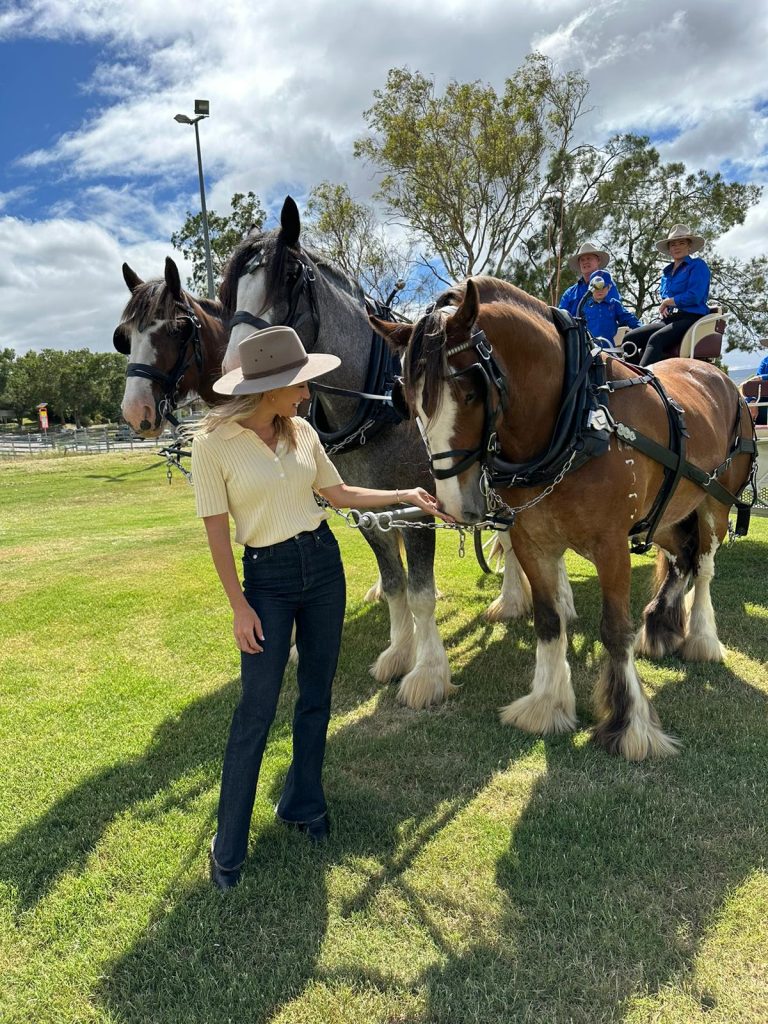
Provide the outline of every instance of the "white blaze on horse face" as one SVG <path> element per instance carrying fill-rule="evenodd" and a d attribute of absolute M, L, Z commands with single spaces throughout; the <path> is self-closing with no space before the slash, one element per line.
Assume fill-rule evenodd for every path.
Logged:
<path fill-rule="evenodd" d="M 443 386 L 443 392 L 438 412 L 431 419 L 426 415 L 423 405 L 423 381 L 422 388 L 416 403 L 417 414 L 423 425 L 431 453 L 434 454 L 453 449 L 454 445 L 453 439 L 455 432 L 458 415 L 458 405 L 447 382 Z M 484 519 L 484 507 L 478 486 L 476 495 L 467 492 L 460 482 L 459 475 L 435 481 L 436 494 L 443 510 L 460 522 L 476 522 Z M 439 459 L 434 468 L 440 470 L 448 469 L 457 461 L 452 458 Z"/>
<path fill-rule="evenodd" d="M 156 436 L 162 431 L 162 425 L 155 427 L 157 412 L 151 381 L 140 377 L 127 377 L 121 409 L 124 420 L 131 426 L 134 431 L 144 436 Z M 152 338 L 156 330 L 162 325 L 162 321 L 156 321 L 142 332 L 135 328 L 131 330 L 129 362 L 153 366 L 156 362 L 156 353 L 152 343 Z"/>
<path fill-rule="evenodd" d="M 237 311 L 246 311 L 263 319 L 268 323 L 272 323 L 272 315 L 271 310 L 261 310 L 266 297 L 266 272 L 262 267 L 254 272 L 246 274 L 239 279 L 237 290 Z M 238 346 L 241 341 L 254 332 L 255 328 L 247 324 L 237 324 L 232 328 L 227 349 L 222 362 L 222 373 L 225 374 L 240 366 Z"/>

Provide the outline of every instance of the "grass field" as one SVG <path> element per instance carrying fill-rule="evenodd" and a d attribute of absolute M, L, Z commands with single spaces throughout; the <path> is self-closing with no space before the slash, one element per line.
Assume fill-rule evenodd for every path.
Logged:
<path fill-rule="evenodd" d="M 599 595 L 593 567 L 573 556 L 568 563 L 580 618 L 571 631 L 570 653 L 582 732 L 543 740 L 500 726 L 495 709 L 528 690 L 535 656 L 531 623 L 487 625 L 480 614 L 499 589 L 469 555 L 459 561 L 455 534 L 439 536 L 439 621 L 460 693 L 436 712 L 407 712 L 367 672 L 388 637 L 386 609 L 361 602 L 376 569 L 360 535 L 338 526 L 351 595 L 326 763 L 326 788 L 336 831 L 319 852 L 275 823 L 272 809 L 289 762 L 294 673 L 290 671 L 263 768 L 243 884 L 225 898 L 208 886 L 205 852 L 213 827 L 223 743 L 238 689 L 238 656 L 230 636 L 230 618 L 193 511 L 191 488 L 178 476 L 170 488 L 150 455 L 112 456 L 0 465 L 0 658 L 0 1019 L 4 1024 L 297 1022 L 444 1024 L 528 1022 L 762 1024 L 768 1019 L 768 879 L 765 862 L 768 825 L 768 519 L 754 519 L 750 537 L 721 551 L 712 595 L 728 660 L 722 665 L 686 666 L 674 659 L 639 665 L 663 724 L 684 742 L 678 758 L 632 765 L 595 750 L 588 741 L 591 684 L 596 671 Z M 647 597 L 653 562 L 646 556 L 632 570 L 635 620 Z"/>

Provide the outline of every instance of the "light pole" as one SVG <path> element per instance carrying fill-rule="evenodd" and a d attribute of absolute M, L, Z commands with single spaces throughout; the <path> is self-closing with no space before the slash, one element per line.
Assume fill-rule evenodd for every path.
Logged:
<path fill-rule="evenodd" d="M 202 217 L 209 300 L 215 298 L 214 289 L 213 272 L 205 194 L 200 142 L 198 126 L 198 122 L 209 115 L 209 100 L 195 100 L 195 119 L 183 114 L 174 115 L 174 120 L 182 124 L 194 125 L 195 132 Z"/>

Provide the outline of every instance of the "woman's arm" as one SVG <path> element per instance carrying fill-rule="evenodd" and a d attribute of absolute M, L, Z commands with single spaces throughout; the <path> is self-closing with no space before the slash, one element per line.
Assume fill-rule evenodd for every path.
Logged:
<path fill-rule="evenodd" d="M 403 503 L 417 506 L 423 509 L 427 514 L 436 516 L 447 522 L 455 521 L 439 510 L 436 498 L 420 487 L 410 489 L 382 490 L 352 486 L 342 483 L 321 489 L 319 493 L 337 508 L 347 508 L 366 509 L 384 507 Z"/>
<path fill-rule="evenodd" d="M 236 570 L 230 535 L 228 513 L 203 517 L 212 559 L 223 588 L 234 613 L 233 632 L 238 648 L 245 653 L 261 653 L 263 649 L 257 641 L 263 642 L 264 638 L 260 620 L 258 616 L 245 599 Z"/>

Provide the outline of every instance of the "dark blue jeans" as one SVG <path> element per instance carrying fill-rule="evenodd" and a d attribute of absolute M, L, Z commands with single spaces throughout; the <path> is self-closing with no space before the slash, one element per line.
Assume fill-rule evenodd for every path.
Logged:
<path fill-rule="evenodd" d="M 233 718 L 224 759 L 214 855 L 220 867 L 231 870 L 240 866 L 246 857 L 249 830 L 259 772 L 270 726 L 273 721 L 290 650 L 292 627 L 296 623 L 298 697 L 293 718 L 293 757 L 276 813 L 288 822 L 307 823 L 323 816 L 327 812 L 321 776 L 330 711 L 331 687 L 338 659 L 345 608 L 345 581 L 338 545 L 326 522 L 317 529 L 264 548 L 244 548 L 244 595 L 261 620 L 264 638 L 262 654 L 241 653 L 242 693 Z"/>

